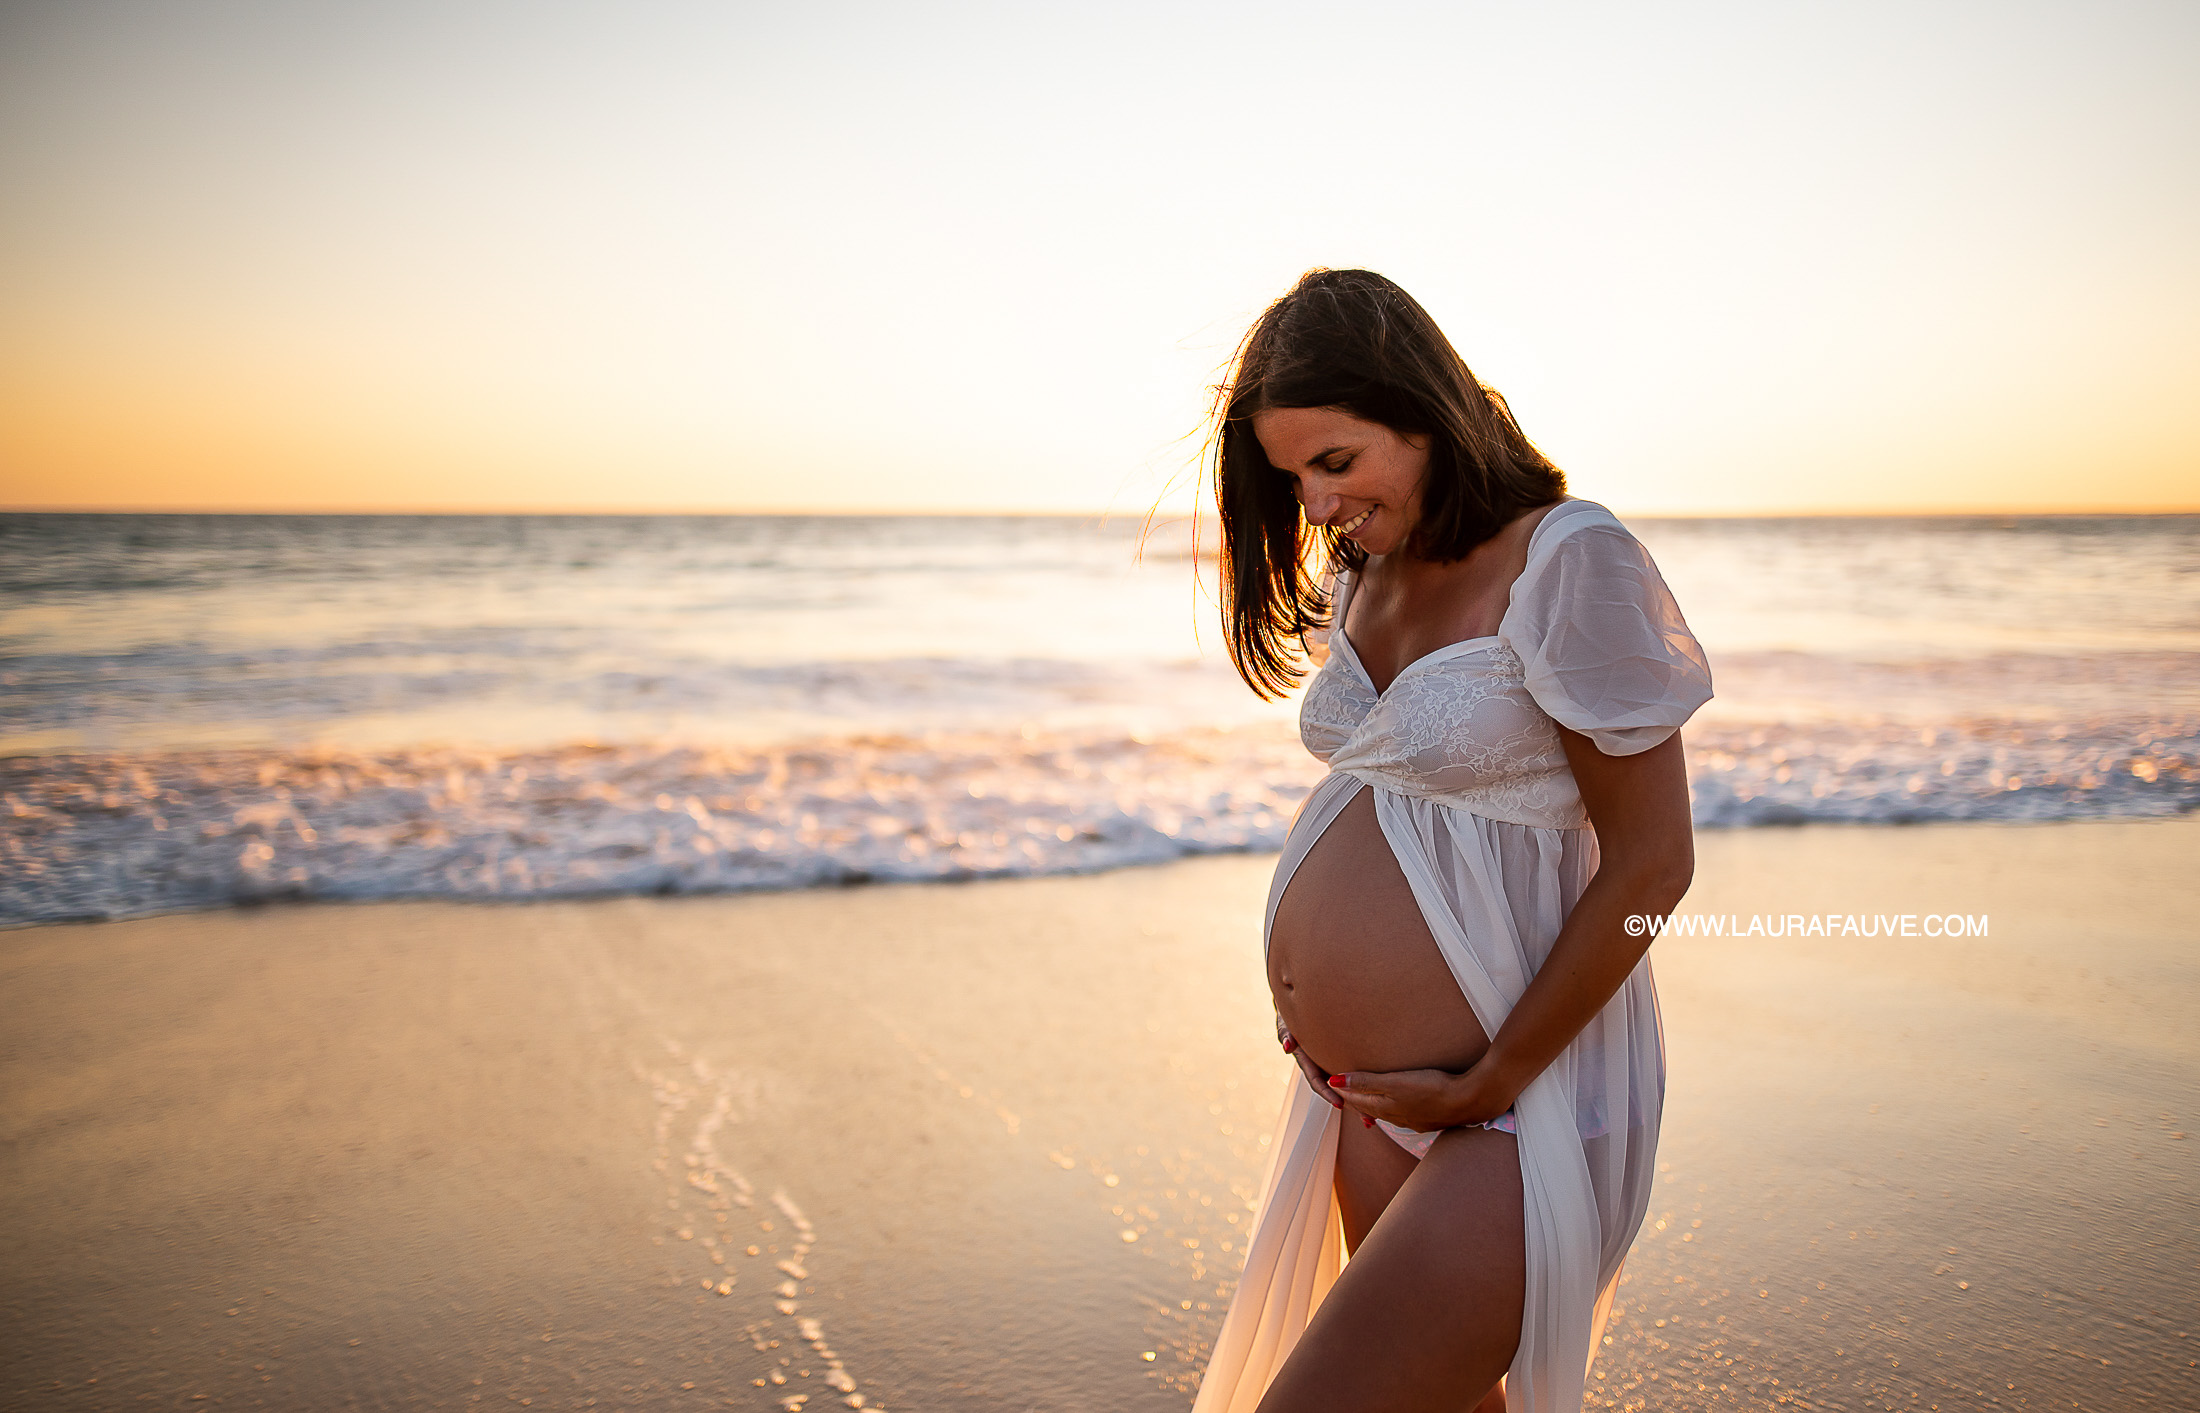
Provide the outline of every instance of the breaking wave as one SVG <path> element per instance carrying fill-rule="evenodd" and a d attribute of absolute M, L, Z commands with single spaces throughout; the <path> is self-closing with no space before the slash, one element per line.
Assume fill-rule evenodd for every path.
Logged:
<path fill-rule="evenodd" d="M 248 750 L 25 757 L 0 760 L 0 920 L 18 923 L 114 917 L 277 899 L 532 898 L 621 893 L 697 893 L 1083 872 L 1203 853 L 1278 849 L 1295 809 L 1322 772 L 1283 722 L 1160 735 L 1021 731 L 825 739 L 754 749 L 690 745 L 574 745 L 544 749 Z M 2200 807 L 2200 713 L 2039 723 L 1984 718 L 1932 726 L 1828 722 L 1806 727 L 1710 721 L 1689 729 L 1689 761 L 1696 820 L 1706 826 L 2168 816 Z"/>

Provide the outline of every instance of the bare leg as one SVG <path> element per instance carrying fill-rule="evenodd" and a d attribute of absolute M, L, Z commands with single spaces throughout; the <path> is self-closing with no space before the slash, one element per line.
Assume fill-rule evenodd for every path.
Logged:
<path fill-rule="evenodd" d="M 1379 1128 L 1364 1127 L 1358 1115 L 1348 1109 L 1340 1116 L 1342 1124 L 1336 1167 L 1335 1182 L 1347 1253 L 1356 1253 L 1390 1202 L 1420 1163 Z"/>
<path fill-rule="evenodd" d="M 1339 1196 L 1349 1225 L 1372 1210 L 1378 1214 L 1260 1405 L 1261 1413 L 1451 1413 L 1504 1407 L 1498 1385 L 1518 1346 L 1525 1287 L 1525 1240 L 1517 1141 L 1510 1135 L 1476 1128 L 1448 1131 L 1384 1201 L 1384 1178 L 1395 1170 L 1368 1142 L 1378 1140 L 1412 1163 L 1384 1134 L 1349 1122 L 1339 1152 Z"/>
<path fill-rule="evenodd" d="M 1341 1136 L 1335 1184 L 1340 1207 L 1347 1253 L 1356 1252 L 1394 1196 L 1420 1163 L 1381 1130 L 1364 1127 L 1347 1114 Z M 1507 1413 L 1506 1392 L 1501 1381 L 1472 1413 Z"/>

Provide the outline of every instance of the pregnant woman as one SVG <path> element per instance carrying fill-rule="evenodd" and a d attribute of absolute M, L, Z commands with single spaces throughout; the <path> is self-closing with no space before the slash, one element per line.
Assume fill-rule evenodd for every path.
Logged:
<path fill-rule="evenodd" d="M 1365 271 L 1312 271 L 1249 331 L 1221 400 L 1217 463 L 1227 635 L 1238 670 L 1258 692 L 1278 695 L 1301 680 L 1300 650 L 1327 652 L 1301 706 L 1302 739 L 1332 770 L 1296 816 L 1267 903 L 1267 965 L 1282 1044 L 1306 1074 L 1287 1100 L 1243 1275 L 1198 1395 L 1196 1413 L 1579 1409 L 1621 1264 L 1649 1202 L 1664 1081 L 1662 1040 L 1644 938 L 1626 919 L 1670 911 L 1690 883 L 1693 845 L 1679 727 L 1712 693 L 1708 665 L 1648 553 L 1607 510 L 1576 498 L 1418 304 L 1392 282 Z"/>

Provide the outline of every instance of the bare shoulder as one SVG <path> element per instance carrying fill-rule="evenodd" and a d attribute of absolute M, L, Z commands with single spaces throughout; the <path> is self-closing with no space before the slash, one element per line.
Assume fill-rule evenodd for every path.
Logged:
<path fill-rule="evenodd" d="M 1575 497 L 1563 496 L 1558 499 L 1524 511 L 1506 526 L 1506 533 L 1517 535 L 1524 546 L 1545 519 L 1561 506 L 1579 503 Z"/>
<path fill-rule="evenodd" d="M 1561 499 L 1523 511 L 1508 522 L 1492 537 L 1480 559 L 1485 568 L 1483 572 L 1508 583 L 1520 573 L 1528 559 L 1533 539 L 1539 526 L 1557 507 L 1570 503 L 1568 498 Z"/>

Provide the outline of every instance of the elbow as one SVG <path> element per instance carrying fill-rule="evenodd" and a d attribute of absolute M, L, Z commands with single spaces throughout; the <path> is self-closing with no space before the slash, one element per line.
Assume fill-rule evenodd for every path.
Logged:
<path fill-rule="evenodd" d="M 1692 885 L 1694 870 L 1693 832 L 1682 830 L 1657 852 L 1655 863 L 1655 885 L 1668 908 L 1678 903 Z"/>
<path fill-rule="evenodd" d="M 1693 883 L 1694 861 L 1692 848 L 1684 844 L 1678 848 L 1653 850 L 1631 861 L 1623 874 L 1636 910 L 1644 913 L 1661 914 L 1671 912 L 1686 894 Z"/>
<path fill-rule="evenodd" d="M 1692 884 L 1694 864 L 1692 851 L 1662 862 L 1655 878 L 1654 885 L 1665 911 L 1671 911 L 1687 893 Z"/>

